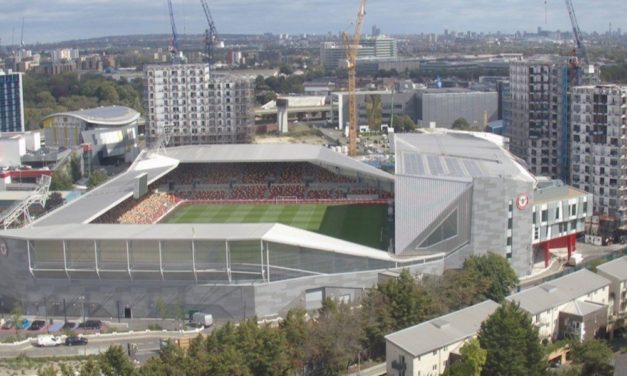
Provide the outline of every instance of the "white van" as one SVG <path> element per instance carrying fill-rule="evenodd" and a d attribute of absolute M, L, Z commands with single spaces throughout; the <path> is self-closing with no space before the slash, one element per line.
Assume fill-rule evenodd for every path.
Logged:
<path fill-rule="evenodd" d="M 40 347 L 52 347 L 61 345 L 63 343 L 63 339 L 59 337 L 51 335 L 41 335 L 36 338 L 38 339 L 37 340 L 36 345 Z"/>
<path fill-rule="evenodd" d="M 572 266 L 576 266 L 581 264 L 583 261 L 583 257 L 581 254 L 577 253 L 578 254 L 572 254 L 569 260 L 568 261 L 568 265 Z"/>
<path fill-rule="evenodd" d="M 203 326 L 206 328 L 212 325 L 213 325 L 213 318 L 211 314 L 207 314 L 200 312 L 195 312 L 197 313 L 193 313 L 191 320 L 191 324 L 199 326 Z"/>

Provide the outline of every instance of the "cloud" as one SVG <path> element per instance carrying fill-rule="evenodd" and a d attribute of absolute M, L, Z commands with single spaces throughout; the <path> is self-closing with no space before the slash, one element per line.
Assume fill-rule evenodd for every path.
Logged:
<path fill-rule="evenodd" d="M 17 44 L 22 16 L 25 20 L 25 38 L 26 43 L 44 42 L 113 35 L 157 33 L 168 33 L 170 28 L 166 0 L 2 0 L 4 10 L 0 14 L 0 37 L 5 45 L 13 39 Z M 538 26 L 548 29 L 570 30 L 570 22 L 564 2 L 560 0 L 548 0 L 547 24 L 545 24 L 544 2 L 524 0 L 368 0 L 365 30 L 375 23 L 386 33 L 418 34 L 424 32 L 441 32 L 445 29 L 460 31 L 500 31 L 533 30 Z M 220 33 L 323 33 L 351 30 L 359 0 L 208 0 Z M 622 0 L 604 0 L 601 7 L 597 2 L 574 1 L 582 30 L 607 30 L 609 21 L 617 28 L 627 29 L 627 8 Z M 199 0 L 173 0 L 179 33 L 201 33 L 206 26 Z"/>

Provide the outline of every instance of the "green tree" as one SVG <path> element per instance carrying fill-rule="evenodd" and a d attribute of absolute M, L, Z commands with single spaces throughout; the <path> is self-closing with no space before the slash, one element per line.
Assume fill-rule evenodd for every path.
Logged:
<path fill-rule="evenodd" d="M 497 302 L 501 302 L 510 294 L 512 290 L 518 283 L 518 279 L 509 262 L 504 258 L 493 253 L 489 253 L 481 256 L 472 256 L 464 261 L 463 269 L 471 274 L 474 278 L 479 279 L 483 277 L 488 279 L 488 286 L 485 297 L 493 300 Z"/>
<path fill-rule="evenodd" d="M 440 299 L 442 299 L 447 311 L 455 311 L 481 302 L 486 299 L 487 291 L 490 287 L 490 280 L 482 275 L 465 269 L 459 270 L 449 270 L 445 271 L 442 277 L 441 284 L 437 286 L 439 293 Z"/>
<path fill-rule="evenodd" d="M 285 319 L 280 323 L 280 327 L 286 338 L 288 345 L 288 350 L 292 363 L 293 369 L 301 369 L 305 366 L 306 358 L 306 349 L 310 334 L 309 326 L 305 319 L 306 311 L 301 309 L 292 309 L 288 311 Z"/>
<path fill-rule="evenodd" d="M 101 371 L 104 376 L 127 376 L 135 374 L 135 368 L 133 364 L 122 347 L 115 345 L 117 346 L 112 346 L 105 352 L 98 356 L 98 365 Z"/>
<path fill-rule="evenodd" d="M 82 172 L 81 161 L 77 155 L 73 154 L 70 160 L 70 169 L 72 180 L 75 182 L 79 180 L 82 176 Z"/>
<path fill-rule="evenodd" d="M 395 132 L 399 133 L 400 132 L 412 132 L 416 129 L 416 125 L 410 117 L 406 115 L 393 115 L 391 118 L 391 122 L 393 125 Z"/>
<path fill-rule="evenodd" d="M 487 351 L 487 359 L 483 371 L 483 375 L 526 376 L 543 375 L 546 368 L 546 362 L 544 358 L 544 353 L 539 340 L 537 328 L 533 325 L 530 316 L 516 304 L 505 302 L 485 321 L 483 322 L 479 331 L 478 338 L 481 347 Z"/>
<path fill-rule="evenodd" d="M 610 376 L 614 374 L 614 369 L 610 362 L 614 355 L 612 350 L 605 341 L 597 339 L 591 339 L 579 343 L 575 343 L 572 348 L 572 359 L 575 364 L 581 365 L 583 375 L 598 376 Z"/>
<path fill-rule="evenodd" d="M 88 359 L 86 362 L 81 365 L 80 371 L 80 375 L 83 376 L 100 376 L 100 371 L 99 371 L 97 363 L 92 359 Z"/>
<path fill-rule="evenodd" d="M 47 211 L 49 211 L 53 210 L 62 205 L 64 201 L 62 195 L 58 192 L 51 192 L 46 200 L 45 209 Z"/>
<path fill-rule="evenodd" d="M 382 117 L 383 106 L 381 96 L 377 94 L 371 94 L 366 96 L 365 101 L 366 111 L 368 122 L 369 129 L 372 131 L 378 131 L 381 129 Z"/>
<path fill-rule="evenodd" d="M 20 304 L 19 303 L 15 303 L 11 311 L 11 320 L 13 321 L 15 329 L 16 337 L 17 335 L 19 339 L 19 331 L 23 317 L 23 312 Z"/>
<path fill-rule="evenodd" d="M 50 190 L 55 191 L 62 191 L 71 189 L 73 187 L 73 183 L 71 178 L 65 170 L 65 169 L 61 168 L 53 173 L 51 181 Z"/>
<path fill-rule="evenodd" d="M 57 376 L 57 371 L 54 365 L 48 365 L 42 368 L 37 371 L 37 376 Z"/>
<path fill-rule="evenodd" d="M 431 313 L 431 303 L 429 297 L 425 292 L 420 290 L 415 280 L 411 275 L 408 270 L 404 269 L 398 277 L 378 286 L 379 291 L 385 295 L 389 301 L 390 305 L 390 312 L 393 323 L 393 330 L 398 330 L 406 328 L 421 322 Z"/>
<path fill-rule="evenodd" d="M 474 338 L 464 344 L 460 350 L 462 358 L 461 361 L 455 363 L 448 367 L 444 375 L 447 376 L 480 376 L 487 359 L 487 351 L 481 347 L 478 339 Z"/>
<path fill-rule="evenodd" d="M 163 298 L 159 297 L 156 302 L 155 305 L 156 310 L 159 317 L 163 322 L 166 319 L 167 315 L 167 306 Z"/>
<path fill-rule="evenodd" d="M 90 189 L 94 188 L 102 184 L 108 180 L 108 177 L 106 173 L 100 170 L 97 170 L 92 172 L 92 173 L 89 177 L 87 186 Z"/>
<path fill-rule="evenodd" d="M 466 119 L 462 117 L 463 118 L 459 118 L 454 121 L 451 128 L 455 130 L 459 130 L 468 131 L 472 129 L 471 125 L 470 125 Z"/>
<path fill-rule="evenodd" d="M 386 346 L 385 335 L 394 331 L 395 323 L 390 311 L 390 302 L 386 295 L 377 289 L 370 289 L 362 301 L 361 318 L 361 324 L 363 331 L 362 343 L 365 348 L 367 356 L 374 359 L 382 360 L 385 356 Z"/>

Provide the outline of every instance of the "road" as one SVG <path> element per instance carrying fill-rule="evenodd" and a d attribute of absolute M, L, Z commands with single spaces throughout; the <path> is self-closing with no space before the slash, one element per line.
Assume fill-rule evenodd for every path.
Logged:
<path fill-rule="evenodd" d="M 138 346 L 137 357 L 140 361 L 157 354 L 159 347 L 160 339 L 173 339 L 194 336 L 198 334 L 191 332 L 156 332 L 147 332 L 129 333 L 113 335 L 88 335 L 89 343 L 85 346 L 73 346 L 69 347 L 64 345 L 53 347 L 42 348 L 36 347 L 29 343 L 17 345 L 4 345 L 0 346 L 0 358 L 13 358 L 21 354 L 31 357 L 64 357 L 94 355 L 106 351 L 111 345 L 121 345 L 125 347 L 129 343 L 133 343 Z"/>

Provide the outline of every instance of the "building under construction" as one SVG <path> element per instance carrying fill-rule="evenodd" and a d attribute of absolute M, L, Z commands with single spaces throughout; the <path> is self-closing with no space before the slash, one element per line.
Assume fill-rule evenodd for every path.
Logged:
<path fill-rule="evenodd" d="M 147 111 L 147 135 L 149 140 L 154 141 L 167 130 L 170 134 L 169 146 L 196 144 L 250 143 L 253 137 L 254 125 L 254 84 L 251 80 L 229 75 L 210 74 L 210 67 L 206 64 L 175 64 L 173 65 L 149 65 L 144 68 L 145 104 Z"/>

